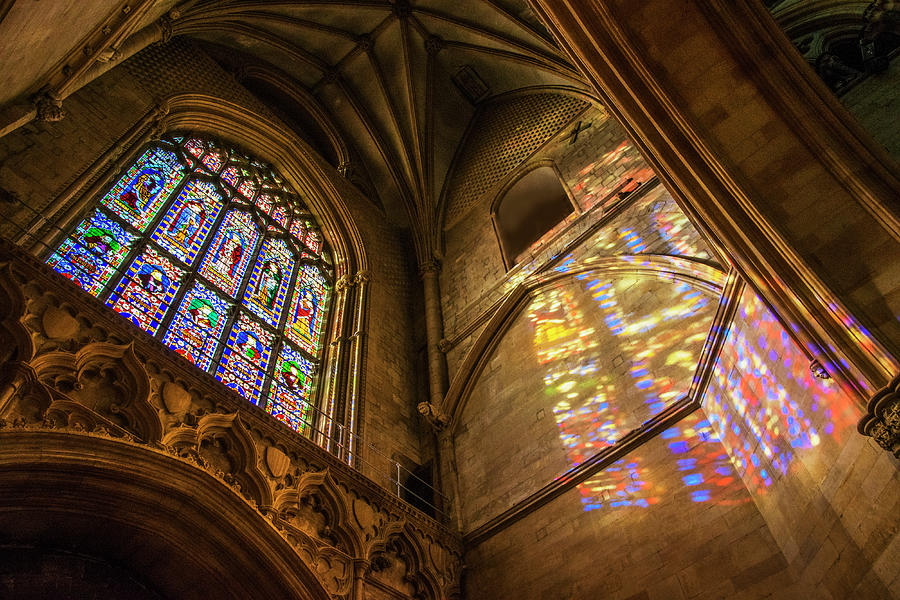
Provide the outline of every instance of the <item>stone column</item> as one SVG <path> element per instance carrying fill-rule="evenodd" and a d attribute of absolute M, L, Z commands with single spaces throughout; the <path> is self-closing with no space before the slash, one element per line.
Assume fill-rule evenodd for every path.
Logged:
<path fill-rule="evenodd" d="M 370 564 L 368 560 L 359 558 L 357 559 L 353 559 L 353 583 L 351 600 L 365 600 L 365 577 L 369 570 Z"/>
<path fill-rule="evenodd" d="M 443 336 L 443 329 L 439 279 L 440 266 L 437 260 L 432 260 L 423 264 L 420 268 L 420 275 L 423 280 L 429 381 L 429 402 L 436 407 L 441 407 L 448 383 L 447 370 L 445 359 L 440 347 L 440 342 Z"/>

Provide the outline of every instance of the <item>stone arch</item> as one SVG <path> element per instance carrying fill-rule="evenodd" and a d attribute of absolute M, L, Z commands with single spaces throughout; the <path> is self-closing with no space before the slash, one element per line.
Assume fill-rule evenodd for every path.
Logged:
<path fill-rule="evenodd" d="M 272 524 L 223 482 L 187 462 L 158 451 L 102 437 L 55 430 L 4 429 L 0 433 L 0 480 L 5 491 L 0 502 L 0 528 L 5 532 L 4 543 L 15 545 L 35 545 L 98 557 L 125 568 L 164 597 L 197 598 L 294 598 L 326 600 L 330 597 L 311 570 L 300 560 L 294 549 Z"/>

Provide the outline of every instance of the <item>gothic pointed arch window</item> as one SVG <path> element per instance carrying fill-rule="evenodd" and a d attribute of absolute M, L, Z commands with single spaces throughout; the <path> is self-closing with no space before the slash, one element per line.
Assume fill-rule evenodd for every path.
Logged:
<path fill-rule="evenodd" d="M 313 376 L 322 357 L 322 337 L 333 280 L 333 266 L 321 232 L 302 199 L 272 167 L 212 138 L 189 135 L 171 135 L 144 148 L 46 260 L 50 266 L 201 369 L 296 430 L 308 435 L 312 427 Z"/>

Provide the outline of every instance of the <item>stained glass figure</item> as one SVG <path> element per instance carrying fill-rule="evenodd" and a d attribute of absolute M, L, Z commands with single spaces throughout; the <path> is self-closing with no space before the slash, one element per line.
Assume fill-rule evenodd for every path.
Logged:
<path fill-rule="evenodd" d="M 274 336 L 260 325 L 243 313 L 232 328 L 215 377 L 254 404 L 259 400 L 274 340 Z"/>
<path fill-rule="evenodd" d="M 108 207 L 139 231 L 143 232 L 156 215 L 171 193 L 181 180 L 185 170 L 175 154 L 162 148 L 154 148 L 147 151 L 131 167 L 103 199 L 102 203 Z"/>
<path fill-rule="evenodd" d="M 222 207 L 223 199 L 211 182 L 192 180 L 184 187 L 167 212 L 150 239 L 157 242 L 187 265 L 192 264 L 200 247 Z"/>
<path fill-rule="evenodd" d="M 50 266 L 95 296 L 103 298 L 117 312 L 250 401 L 264 404 L 273 415 L 301 433 L 310 433 L 311 393 L 330 287 L 329 278 L 322 273 L 323 244 L 321 235 L 296 195 L 271 168 L 230 148 L 200 137 L 171 136 L 143 151 L 88 214 L 46 259 Z M 281 348 L 276 361 L 271 355 L 273 348 Z M 263 230 L 273 232 L 262 239 Z"/>
<path fill-rule="evenodd" d="M 198 282 L 184 297 L 174 319 L 170 325 L 163 340 L 167 345 L 205 371 L 210 365 L 226 322 L 229 305 L 222 297 Z"/>
<path fill-rule="evenodd" d="M 230 296 L 234 297 L 239 288 L 244 273 L 251 257 L 259 234 L 249 213 L 238 211 L 231 211 L 225 217 L 205 256 L 201 269 L 201 273 Z"/>
<path fill-rule="evenodd" d="M 285 344 L 276 362 L 274 376 L 265 407 L 267 411 L 278 419 L 289 425 L 292 429 L 303 432 L 311 427 L 309 402 L 312 380 L 313 364 L 296 350 Z"/>
<path fill-rule="evenodd" d="M 149 333 L 155 334 L 162 318 L 169 306 L 179 285 L 179 281 L 184 272 L 153 248 L 149 247 L 133 261 L 125 276 L 107 302 L 112 308 Z"/>
<path fill-rule="evenodd" d="M 100 293 L 124 260 L 132 244 L 137 236 L 124 230 L 121 226 L 98 209 L 78 226 L 73 234 L 63 242 L 56 252 L 46 262 L 58 272 L 77 283 L 88 292 L 96 296 Z"/>
<path fill-rule="evenodd" d="M 317 268 L 311 265 L 304 265 L 300 271 L 296 285 L 293 299 L 285 330 L 287 337 L 308 352 L 313 353 L 318 345 L 323 320 L 321 311 L 327 291 L 325 282 Z"/>
<path fill-rule="evenodd" d="M 294 265 L 294 260 L 284 239 L 265 239 L 251 274 L 247 289 L 243 300 L 244 304 L 267 323 L 276 328 L 286 299 L 287 291 Z"/>

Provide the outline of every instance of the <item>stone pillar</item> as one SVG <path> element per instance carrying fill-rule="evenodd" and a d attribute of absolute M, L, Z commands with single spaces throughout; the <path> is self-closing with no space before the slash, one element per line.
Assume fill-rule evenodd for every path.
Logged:
<path fill-rule="evenodd" d="M 441 407 L 448 383 L 447 370 L 444 355 L 440 348 L 440 343 L 443 336 L 443 329 L 439 279 L 440 265 L 435 259 L 427 262 L 420 267 L 420 275 L 423 281 L 425 312 L 429 384 L 429 402 L 436 407 Z"/>
<path fill-rule="evenodd" d="M 351 600 L 365 600 L 365 579 L 367 572 L 368 574 L 370 564 L 367 559 L 353 559 L 353 583 Z"/>

